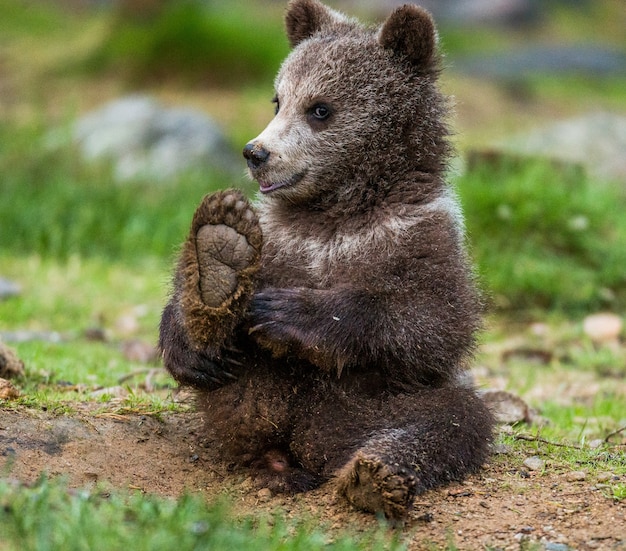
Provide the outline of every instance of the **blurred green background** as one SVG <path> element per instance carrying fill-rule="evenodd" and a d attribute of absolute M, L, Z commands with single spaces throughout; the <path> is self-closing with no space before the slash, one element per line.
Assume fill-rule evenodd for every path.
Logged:
<path fill-rule="evenodd" d="M 75 254 L 135 263 L 146 257 L 162 259 L 165 267 L 185 233 L 192 210 L 203 194 L 219 187 L 240 186 L 252 194 L 255 186 L 243 178 L 244 162 L 238 158 L 241 147 L 261 130 L 272 116 L 272 80 L 288 49 L 282 28 L 283 2 L 128 0 L 115 2 L 70 0 L 64 2 L 0 0 L 0 194 L 0 258 L 36 255 L 64 260 Z M 454 130 L 460 156 L 451 174 L 466 212 L 469 237 L 481 277 L 496 309 L 520 312 L 535 308 L 581 312 L 602 308 L 623 309 L 626 299 L 626 219 L 623 215 L 626 178 L 599 176 L 577 161 L 556 164 L 537 155 L 503 154 L 508 138 L 551 122 L 601 111 L 617 118 L 626 115 L 626 69 L 621 63 L 626 52 L 624 4 L 614 0 L 589 1 L 529 2 L 525 12 L 454 18 L 454 2 L 441 2 L 441 43 L 446 56 L 442 86 L 455 100 Z M 130 184 L 116 185 L 108 162 L 84 162 L 71 138 L 74 120 L 114 99 L 136 93 L 147 94 L 167 106 L 185 106 L 208 114 L 219 124 L 233 152 L 233 171 L 207 170 L 179 175 L 166 185 L 140 178 Z M 373 22 L 383 17 L 393 2 L 334 2 L 335 6 Z M 464 161 L 471 151 L 474 160 L 466 171 Z M 575 50 L 562 59 L 563 47 Z M 537 61 L 548 55 L 548 66 Z"/>

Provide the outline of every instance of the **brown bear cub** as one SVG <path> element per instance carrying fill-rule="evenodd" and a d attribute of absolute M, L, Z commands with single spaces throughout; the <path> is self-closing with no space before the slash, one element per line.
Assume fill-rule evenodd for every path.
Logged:
<path fill-rule="evenodd" d="M 368 28 L 314 0 L 292 0 L 286 14 L 287 35 L 293 49 L 276 78 L 275 119 L 243 149 L 251 175 L 261 185 L 259 202 L 252 206 L 239 191 L 222 191 L 206 197 L 196 212 L 176 272 L 173 295 L 162 315 L 160 343 L 165 365 L 180 383 L 197 388 L 208 434 L 225 458 L 252 469 L 258 481 L 274 491 L 303 492 L 335 477 L 340 493 L 356 507 L 398 520 L 406 516 L 417 493 L 463 477 L 480 466 L 488 454 L 493 418 L 471 387 L 461 382 L 480 322 L 481 306 L 464 246 L 463 220 L 455 197 L 443 179 L 451 149 L 447 140 L 446 101 L 435 85 L 438 73 L 437 36 L 431 16 L 411 4 L 396 9 L 378 30 Z"/>

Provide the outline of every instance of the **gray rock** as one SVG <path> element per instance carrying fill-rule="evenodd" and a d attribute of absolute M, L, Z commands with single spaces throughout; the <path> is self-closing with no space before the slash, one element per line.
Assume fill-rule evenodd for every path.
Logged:
<path fill-rule="evenodd" d="M 63 337 L 60 333 L 52 331 L 41 331 L 19 330 L 17 331 L 0 331 L 0 339 L 6 342 L 17 343 L 21 343 L 35 341 L 41 341 L 53 343 L 59 343 L 64 341 Z"/>
<path fill-rule="evenodd" d="M 12 297 L 17 296 L 21 294 L 21 287 L 19 284 L 7 279 L 0 277 L 0 301 Z"/>
<path fill-rule="evenodd" d="M 603 180 L 626 182 L 626 116 L 604 112 L 597 112 L 558 122 L 511 138 L 494 146 L 513 153 L 534 156 L 538 156 L 570 162 L 584 166 L 593 177 Z"/>
<path fill-rule="evenodd" d="M 543 470 L 545 467 L 545 463 L 542 459 L 537 456 L 533 456 L 524 460 L 523 464 L 530 470 L 535 471 Z"/>
<path fill-rule="evenodd" d="M 415 2 L 430 11 L 438 22 L 456 25 L 475 25 L 479 23 L 494 24 L 525 24 L 534 22 L 540 17 L 542 5 L 540 0 L 415 0 Z M 405 4 L 408 0 L 342 0 L 336 3 L 341 10 L 352 12 L 358 10 L 372 13 L 381 18 L 387 16 L 390 10 Z"/>
<path fill-rule="evenodd" d="M 520 422 L 530 422 L 531 418 L 530 409 L 524 400 L 512 393 L 502 390 L 487 389 L 481 392 L 481 396 L 484 401 L 492 412 L 495 418 L 497 423 L 508 424 L 514 424 Z"/>
<path fill-rule="evenodd" d="M 129 96 L 109 103 L 97 110 L 82 117 L 74 126 L 73 137 L 86 160 L 108 160 L 113 163 L 114 174 L 117 180 L 122 181 L 140 177 L 162 180 L 171 179 L 191 169 L 216 168 L 220 170 L 241 173 L 244 165 L 229 147 L 217 124 L 204 112 L 187 108 L 167 108 L 148 96 Z"/>
<path fill-rule="evenodd" d="M 478 55 L 457 58 L 452 61 L 454 69 L 469 75 L 496 79 L 517 81 L 535 74 L 565 74 L 570 73 L 602 76 L 607 75 L 626 75 L 626 55 L 623 51 L 601 45 L 584 45 L 546 46 L 540 45 L 516 49 L 512 51 Z"/>
<path fill-rule="evenodd" d="M 562 543 L 552 542 L 548 542 L 548 541 L 543 544 L 546 551 L 570 551 L 571 548 L 567 545 Z"/>

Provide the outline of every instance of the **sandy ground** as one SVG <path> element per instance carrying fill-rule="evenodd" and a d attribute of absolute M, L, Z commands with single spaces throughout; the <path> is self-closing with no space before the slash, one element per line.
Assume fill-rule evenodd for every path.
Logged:
<path fill-rule="evenodd" d="M 288 518 L 306 516 L 330 524 L 330 530 L 373 528 L 378 521 L 374 516 L 358 512 L 336 497 L 332 481 L 317 490 L 298 496 L 272 496 L 268 491 L 256 488 L 244 471 L 233 472 L 202 440 L 202 420 L 197 413 L 174 413 L 156 418 L 145 415 L 94 414 L 86 405 L 84 411 L 69 416 L 24 409 L 0 411 L 0 463 L 3 476 L 31 484 L 45 471 L 50 477 L 63 476 L 73 488 L 100 485 L 175 497 L 184 492 L 200 492 L 210 499 L 226 493 L 237 511 L 246 514 L 280 511 Z M 594 477 L 571 481 L 571 473 L 550 469 L 542 472 L 524 470 L 521 458 L 510 452 L 493 457 L 480 473 L 464 482 L 419 496 L 403 532 L 410 550 L 439 548 L 452 541 L 461 549 L 533 549 L 532 543 L 541 544 L 536 548 L 556 551 L 598 549 L 626 549 L 626 503 L 612 500 L 603 482 Z"/>

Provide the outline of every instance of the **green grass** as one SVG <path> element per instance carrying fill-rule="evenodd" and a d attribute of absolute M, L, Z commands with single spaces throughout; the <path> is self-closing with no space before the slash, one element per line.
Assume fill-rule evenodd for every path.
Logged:
<path fill-rule="evenodd" d="M 73 256 L 64 261 L 37 255 L 21 256 L 0 255 L 3 276 L 21 282 L 22 296 L 0 302 L 0 332 L 27 331 L 58 334 L 58 340 L 29 340 L 12 344 L 26 366 L 26 378 L 18 383 L 24 396 L 15 404 L 54 410 L 66 408 L 79 401 L 106 401 L 107 397 L 93 394 L 98 389 L 123 386 L 130 395 L 117 406 L 133 408 L 131 402 L 142 402 L 144 410 L 166 411 L 175 406 L 168 395 L 175 384 L 164 374 L 152 374 L 157 393 L 146 393 L 141 386 L 148 370 L 157 364 L 146 365 L 125 356 L 122 350 L 124 343 L 131 340 L 140 340 L 148 345 L 156 343 L 159 318 L 169 290 L 170 261 L 151 256 L 127 263 L 96 257 Z M 107 338 L 105 342 L 88 340 L 88 331 L 92 329 L 101 329 Z M 122 322 L 129 319 L 132 323 L 130 327 Z"/>
<path fill-rule="evenodd" d="M 64 23 L 67 19 L 60 11 L 46 4 L 38 5 L 36 9 L 27 3 L 14 0 L 0 0 L 0 11 L 3 15 L 0 19 L 0 41 L 7 41 L 16 37 L 20 37 L 28 35 L 43 36 L 57 33 L 63 30 Z"/>
<path fill-rule="evenodd" d="M 137 18 L 113 16 L 104 41 L 86 60 L 87 68 L 93 70 L 119 70 L 133 81 L 148 78 L 183 78 L 188 84 L 220 84 L 258 80 L 271 84 L 275 72 L 289 50 L 284 34 L 280 10 L 266 5 L 258 6 L 249 2 L 233 1 L 214 1 L 207 4 L 196 0 L 166 1 L 160 12 L 152 17 Z M 269 18 L 268 9 L 275 15 Z"/>
<path fill-rule="evenodd" d="M 488 293 L 492 294 L 496 306 L 510 310 L 556 309 L 571 313 L 604 308 L 621 308 L 626 302 L 626 219 L 623 215 L 626 204 L 626 194 L 620 188 L 593 181 L 574 167 L 560 167 L 543 160 L 505 161 L 499 164 L 491 163 L 475 166 L 458 179 L 457 186 L 465 210 L 466 222 L 474 255 Z"/>
<path fill-rule="evenodd" d="M 207 504 L 199 495 L 186 495 L 175 501 L 136 493 L 132 494 L 96 492 L 85 490 L 71 490 L 60 481 L 49 481 L 42 478 L 32 487 L 15 486 L 0 480 L 0 525 L 2 529 L 0 548 L 4 551 L 89 551 L 125 549 L 136 551 L 227 549 L 303 551 L 325 550 L 348 551 L 365 550 L 404 549 L 397 537 L 381 529 L 358 538 L 346 535 L 330 538 L 318 522 L 285 523 L 278 515 L 265 518 L 236 518 L 224 503 Z"/>

